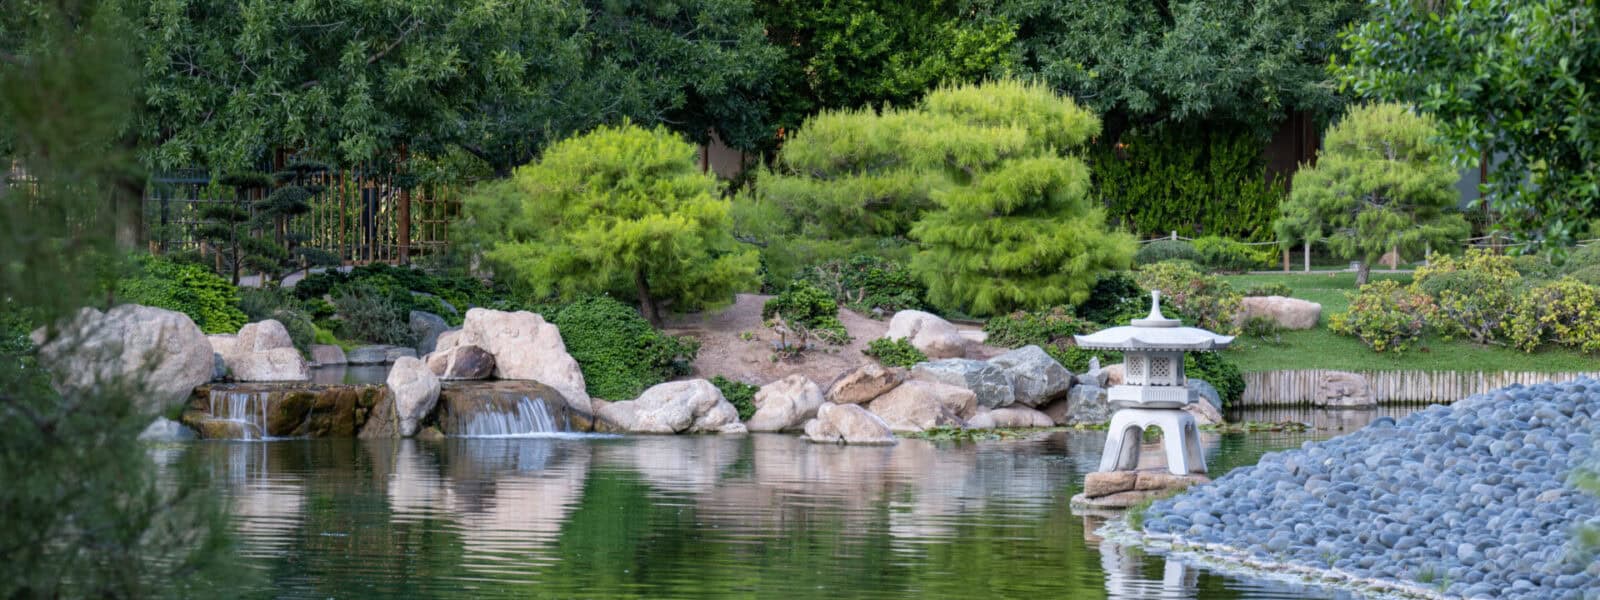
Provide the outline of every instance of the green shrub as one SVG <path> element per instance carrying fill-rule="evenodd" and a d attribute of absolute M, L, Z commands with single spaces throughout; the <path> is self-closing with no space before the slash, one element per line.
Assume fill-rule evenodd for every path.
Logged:
<path fill-rule="evenodd" d="M 1273 296 L 1290 297 L 1293 291 L 1291 287 L 1286 284 L 1276 282 L 1261 284 L 1247 288 L 1243 291 L 1242 295 L 1246 297 L 1258 297 Z"/>
<path fill-rule="evenodd" d="M 1545 257 L 1541 255 L 1534 255 L 1530 254 L 1511 257 L 1511 265 L 1524 279 L 1539 280 L 1546 280 L 1556 278 L 1559 274 L 1560 270 Z"/>
<path fill-rule="evenodd" d="M 1526 352 L 1532 352 L 1546 342 L 1590 352 L 1600 351 L 1600 289 L 1572 278 L 1562 278 L 1528 290 L 1519 300 L 1508 327 L 1509 337 L 1514 346 Z"/>
<path fill-rule="evenodd" d="M 1098 357 L 1101 366 L 1107 366 L 1123 361 L 1122 352 L 1101 350 L 1087 350 L 1074 345 L 1054 346 L 1044 346 L 1045 352 L 1073 373 L 1083 373 L 1088 371 L 1089 363 L 1092 358 Z"/>
<path fill-rule="evenodd" d="M 550 319 L 559 329 L 568 351 L 578 363 L 584 375 L 587 389 L 591 396 L 613 400 L 631 400 L 650 386 L 690 373 L 699 343 L 694 339 L 669 336 L 652 328 L 636 309 L 607 296 L 594 296 L 580 299 L 553 312 Z"/>
<path fill-rule="evenodd" d="M 1190 352 L 1185 354 L 1184 365 L 1185 377 L 1201 379 L 1212 385 L 1217 390 L 1224 410 L 1231 405 L 1236 405 L 1243 395 L 1246 385 L 1241 372 L 1234 363 L 1226 359 L 1222 352 Z"/>
<path fill-rule="evenodd" d="M 741 421 L 747 420 L 757 411 L 752 398 L 760 388 L 756 386 L 728 379 L 719 375 L 711 378 L 710 382 L 721 391 L 725 399 L 729 401 L 737 410 Z"/>
<path fill-rule="evenodd" d="M 805 270 L 802 279 L 827 291 L 840 303 L 858 311 L 869 314 L 875 309 L 887 314 L 909 309 L 921 309 L 925 307 L 926 288 L 912 276 L 909 270 L 902 264 L 873 254 L 857 254 L 846 260 L 832 260 Z"/>
<path fill-rule="evenodd" d="M 882 365 L 893 367 L 911 367 L 918 363 L 927 361 L 928 357 L 914 346 L 908 339 L 902 338 L 897 339 L 881 338 L 869 343 L 868 347 L 862 352 L 866 355 L 876 358 Z"/>
<path fill-rule="evenodd" d="M 206 333 L 235 333 L 247 320 L 246 314 L 238 308 L 239 292 L 235 286 L 203 266 L 190 263 L 178 263 L 158 257 L 145 255 L 134 259 L 134 274 L 116 281 L 115 294 L 121 302 L 139 304 L 172 310 L 186 314 Z"/>
<path fill-rule="evenodd" d="M 1446 336 L 1463 335 L 1478 343 L 1490 343 L 1505 339 L 1512 311 L 1523 289 L 1523 279 L 1510 257 L 1475 248 L 1460 258 L 1435 254 L 1429 264 L 1416 270 L 1414 278 L 1416 288 L 1431 297 L 1438 308 L 1437 326 Z"/>
<path fill-rule="evenodd" d="M 1186 241 L 1178 240 L 1160 240 L 1141 244 L 1134 256 L 1134 263 L 1140 267 L 1173 260 L 1183 260 L 1200 263 L 1202 257 L 1193 245 Z"/>
<path fill-rule="evenodd" d="M 1572 270 L 1567 276 L 1589 285 L 1600 285 L 1600 265 L 1590 265 Z"/>
<path fill-rule="evenodd" d="M 784 292 L 766 302 L 763 307 L 762 318 L 771 325 L 778 325 L 778 321 L 799 337 L 799 348 L 804 349 L 807 337 L 814 337 L 831 344 L 841 344 L 849 341 L 850 337 L 838 316 L 838 305 L 831 294 L 813 284 L 803 281 L 795 281 Z"/>
<path fill-rule="evenodd" d="M 332 303 L 320 297 L 316 297 L 302 301 L 302 308 L 307 313 L 315 320 L 324 320 L 332 318 L 336 313 L 336 309 Z"/>
<path fill-rule="evenodd" d="M 1195 240 L 1193 247 L 1200 257 L 1198 262 L 1209 269 L 1216 271 L 1239 272 L 1272 267 L 1278 256 L 1277 247 L 1272 245 L 1252 246 L 1229 239 L 1213 236 L 1208 236 Z"/>
<path fill-rule="evenodd" d="M 1246 319 L 1242 327 L 1242 335 L 1273 344 L 1282 344 L 1281 336 L 1284 329 L 1276 320 L 1270 317 L 1257 315 Z"/>
<path fill-rule="evenodd" d="M 1403 287 L 1393 280 L 1383 280 L 1362 286 L 1359 293 L 1352 294 L 1349 309 L 1345 312 L 1333 314 L 1330 318 L 1330 329 L 1336 333 L 1356 337 L 1377 352 L 1391 351 L 1402 354 L 1420 340 L 1437 309 L 1430 297 L 1411 288 Z"/>
<path fill-rule="evenodd" d="M 1202 126 L 1166 126 L 1144 130 L 1130 130 L 1113 140 L 1105 136 L 1087 152 L 1093 174 L 1094 196 L 1106 205 L 1108 220 L 1133 229 L 1140 236 L 1166 235 L 1170 230 L 1191 238 L 1203 234 L 1250 240 L 1270 239 L 1273 234 L 1272 225 L 1287 194 L 1284 178 L 1263 179 L 1264 166 L 1260 138 L 1247 131 L 1219 130 L 1209 120 Z"/>
<path fill-rule="evenodd" d="M 1164 314 L 1171 316 L 1175 313 L 1190 325 L 1222 333 L 1236 333 L 1238 329 L 1235 319 L 1241 297 L 1228 283 L 1214 276 L 1201 273 L 1191 264 L 1181 261 L 1169 261 L 1147 266 L 1139 271 L 1137 277 L 1141 286 L 1161 292 Z"/>
<path fill-rule="evenodd" d="M 338 317 L 336 333 L 340 338 L 369 343 L 409 346 L 415 343 L 414 334 L 409 327 L 408 310 L 406 306 L 396 301 L 392 294 L 368 282 L 362 282 L 342 287 L 334 294 L 332 302 L 337 311 Z"/>
<path fill-rule="evenodd" d="M 988 335 L 985 344 L 1007 348 L 1015 348 L 1030 345 L 1048 346 L 1070 344 L 1073 335 L 1090 333 L 1097 328 L 1095 324 L 1075 316 L 1066 307 L 1056 307 L 1046 312 L 1017 312 L 991 318 L 984 324 L 984 332 Z"/>
<path fill-rule="evenodd" d="M 1134 276 L 1126 271 L 1116 271 L 1102 274 L 1092 289 L 1090 297 L 1076 308 L 1076 314 L 1091 322 L 1107 326 L 1124 324 L 1131 319 L 1143 316 L 1148 309 L 1149 292 L 1140 287 Z"/>
<path fill-rule="evenodd" d="M 335 269 L 328 270 L 311 274 L 296 282 L 293 288 L 295 295 L 303 300 L 308 300 L 314 298 L 321 298 L 332 293 L 334 288 L 351 280 L 350 275 Z"/>

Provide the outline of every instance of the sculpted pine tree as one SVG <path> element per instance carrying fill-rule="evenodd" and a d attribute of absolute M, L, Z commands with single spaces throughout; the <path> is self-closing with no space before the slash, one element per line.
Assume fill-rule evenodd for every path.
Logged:
<path fill-rule="evenodd" d="M 467 210 L 474 236 L 485 248 L 485 258 L 507 268 L 541 295 L 554 292 L 568 298 L 591 293 L 636 294 L 645 316 L 655 325 L 661 324 L 661 309 L 691 310 L 729 303 L 737 290 L 755 287 L 758 253 L 733 239 L 729 202 L 722 198 L 717 180 L 697 167 L 694 146 L 663 128 L 646 129 L 627 123 L 617 127 L 606 127 L 554 144 L 538 162 L 518 168 L 511 181 L 488 188 L 468 199 Z"/>
<path fill-rule="evenodd" d="M 1448 150 L 1439 143 L 1434 122 L 1400 104 L 1376 104 L 1356 108 L 1328 132 L 1316 166 L 1301 169 L 1295 176 L 1292 193 L 1275 225 L 1280 240 L 1324 241 L 1338 256 L 1361 261 L 1356 284 L 1366 284 L 1371 264 L 1391 249 L 1414 257 L 1430 246 L 1443 249 L 1467 235 L 1469 226 L 1457 209 L 1459 198 L 1454 186 L 1458 176 L 1447 160 Z"/>
<path fill-rule="evenodd" d="M 926 212 L 909 233 L 922 247 L 911 264 L 912 271 L 927 284 L 931 302 L 980 316 L 1086 300 L 1098 272 L 1127 267 L 1135 248 L 1132 237 L 1105 229 L 1103 210 L 1089 199 L 1090 173 L 1083 161 L 1064 152 L 1099 132 L 1099 122 L 1090 112 L 1043 86 L 1010 81 L 938 90 L 924 99 L 922 111 L 928 124 L 909 142 L 926 145 L 919 154 L 950 175 L 954 185 L 932 192 L 933 209 Z"/>

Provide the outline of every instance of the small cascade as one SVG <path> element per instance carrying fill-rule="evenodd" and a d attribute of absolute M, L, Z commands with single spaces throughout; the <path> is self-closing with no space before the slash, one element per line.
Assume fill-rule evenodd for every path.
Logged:
<path fill-rule="evenodd" d="M 467 437 L 500 437 L 559 433 L 567 428 L 560 426 L 543 398 L 531 398 L 523 395 L 514 405 L 506 406 L 510 402 L 492 403 L 483 410 L 461 419 L 461 424 L 456 430 L 455 435 Z"/>
<path fill-rule="evenodd" d="M 267 439 L 267 418 L 268 392 L 247 392 L 213 389 L 208 396 L 208 412 L 212 419 L 240 424 L 241 439 L 248 440 Z"/>

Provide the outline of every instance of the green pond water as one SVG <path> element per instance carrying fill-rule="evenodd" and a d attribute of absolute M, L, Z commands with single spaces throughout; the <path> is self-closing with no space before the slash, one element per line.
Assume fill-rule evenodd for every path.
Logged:
<path fill-rule="evenodd" d="M 239 598 L 989 598 L 1316 598 L 1336 595 L 1328 590 L 1220 574 L 1099 540 L 1093 533 L 1101 521 L 1072 514 L 1068 500 L 1098 461 L 1104 433 L 1069 431 L 986 442 L 903 441 L 893 448 L 812 445 L 788 435 L 454 439 L 443 442 L 331 440 L 194 443 L 164 452 L 196 453 L 210 484 L 226 498 L 247 568 L 238 576 Z M 1322 434 L 1260 433 L 1204 437 L 1213 477 Z"/>

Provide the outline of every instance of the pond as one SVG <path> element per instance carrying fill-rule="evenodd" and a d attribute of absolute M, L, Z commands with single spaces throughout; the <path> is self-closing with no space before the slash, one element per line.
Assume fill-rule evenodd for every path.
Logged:
<path fill-rule="evenodd" d="M 719 597 L 985 598 L 1316 598 L 1336 595 L 1326 590 L 1219 574 L 1097 540 L 1096 521 L 1073 515 L 1067 501 L 1099 459 L 1103 431 L 1058 431 L 1011 439 L 971 442 L 904 440 L 895 448 L 812 445 L 790 435 L 565 437 L 421 441 L 303 440 L 195 443 L 175 451 L 197 453 L 226 497 L 251 573 L 240 575 L 241 598 L 472 597 L 694 598 Z M 1258 433 L 1204 436 L 1213 476 L 1326 433 Z"/>

